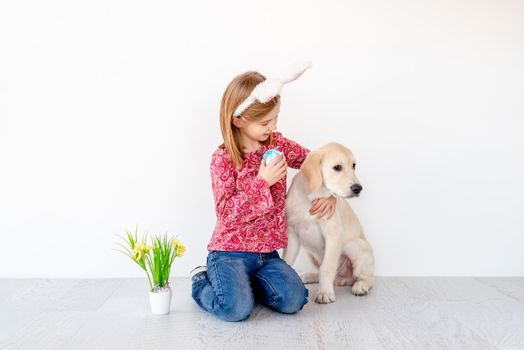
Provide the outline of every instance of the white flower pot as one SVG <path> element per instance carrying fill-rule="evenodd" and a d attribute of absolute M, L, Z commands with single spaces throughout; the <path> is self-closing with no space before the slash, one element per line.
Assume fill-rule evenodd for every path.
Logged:
<path fill-rule="evenodd" d="M 169 313 L 171 304 L 172 292 L 170 288 L 165 289 L 157 292 L 149 292 L 149 296 L 151 308 L 152 313 L 160 315 L 167 314 Z"/>

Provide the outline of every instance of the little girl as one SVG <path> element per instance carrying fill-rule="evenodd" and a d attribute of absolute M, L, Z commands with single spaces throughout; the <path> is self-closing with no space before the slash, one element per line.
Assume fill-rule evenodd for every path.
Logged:
<path fill-rule="evenodd" d="M 269 86 L 273 82 L 257 72 L 246 72 L 233 79 L 226 89 L 221 102 L 220 123 L 224 143 L 213 153 L 210 167 L 217 220 L 216 226 L 208 246 L 207 266 L 200 266 L 191 271 L 192 297 L 200 307 L 224 320 L 237 321 L 245 319 L 251 314 L 255 302 L 259 302 L 279 312 L 291 314 L 300 310 L 307 302 L 308 291 L 295 271 L 280 258 L 277 250 L 287 246 L 285 206 L 287 167 L 299 169 L 309 150 L 275 132 L 280 105 L 279 87 Z M 335 209 L 336 199 L 332 197 L 317 200 L 310 211 L 311 215 L 331 217 Z M 284 154 L 267 163 L 263 159 L 264 151 L 276 147 Z M 287 81 L 298 78 L 306 68 Z M 263 97 L 269 90 L 270 96 Z"/>

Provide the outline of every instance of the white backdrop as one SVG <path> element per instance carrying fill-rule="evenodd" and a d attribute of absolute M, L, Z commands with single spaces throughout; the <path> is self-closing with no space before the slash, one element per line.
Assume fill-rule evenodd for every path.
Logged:
<path fill-rule="evenodd" d="M 101 277 L 144 276 L 129 259 L 113 250 L 117 235 L 138 226 L 141 231 L 178 234 L 187 247 L 187 255 L 175 261 L 174 276 L 186 276 L 192 267 L 205 262 L 206 246 L 215 223 L 209 172 L 210 155 L 221 141 L 218 120 L 220 98 L 227 84 L 237 74 L 255 68 L 267 74 L 296 60 L 312 60 L 313 68 L 283 90 L 279 131 L 308 148 L 315 148 L 334 140 L 351 148 L 358 159 L 358 175 L 365 189 L 360 198 L 350 202 L 361 219 L 376 255 L 376 275 L 524 275 L 523 241 L 524 214 L 524 3 L 516 0 L 464 1 L 265 1 L 250 5 L 243 1 L 159 1 L 155 2 L 107 0 L 79 1 L 32 1 L 0 3 L 0 232 L 1 238 L 0 277 Z"/>

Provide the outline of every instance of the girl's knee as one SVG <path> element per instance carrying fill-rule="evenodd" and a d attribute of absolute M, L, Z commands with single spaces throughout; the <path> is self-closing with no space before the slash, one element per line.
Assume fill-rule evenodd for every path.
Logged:
<path fill-rule="evenodd" d="M 228 321 L 241 321 L 249 317 L 254 307 L 254 297 L 251 291 L 243 290 L 238 290 L 237 293 L 229 293 L 220 296 L 216 299 L 214 307 L 214 313 L 221 319 Z"/>
<path fill-rule="evenodd" d="M 251 298 L 251 300 L 237 300 L 226 304 L 222 304 L 219 309 L 216 313 L 219 318 L 223 320 L 232 322 L 241 321 L 247 319 L 250 315 L 254 307 L 254 302 Z"/>
<path fill-rule="evenodd" d="M 290 314 L 296 313 L 302 309 L 304 305 L 308 303 L 308 297 L 309 293 L 308 289 L 301 285 L 302 286 L 292 289 L 288 289 L 279 297 L 274 306 L 277 310 L 283 313 Z"/>

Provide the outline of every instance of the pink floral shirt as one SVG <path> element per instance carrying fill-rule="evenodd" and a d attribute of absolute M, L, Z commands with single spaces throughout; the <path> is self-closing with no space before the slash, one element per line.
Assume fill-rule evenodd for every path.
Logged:
<path fill-rule="evenodd" d="M 208 246 L 208 250 L 256 252 L 267 253 L 287 246 L 285 206 L 286 188 L 286 176 L 270 187 L 267 182 L 258 175 L 263 153 L 268 149 L 277 147 L 284 155 L 290 168 L 299 169 L 309 150 L 284 137 L 278 132 L 273 132 L 273 146 L 264 145 L 257 151 L 244 154 L 244 160 L 240 169 L 236 169 L 232 163 L 225 149 L 219 148 L 213 153 L 210 167 L 217 220 L 215 228 Z"/>

